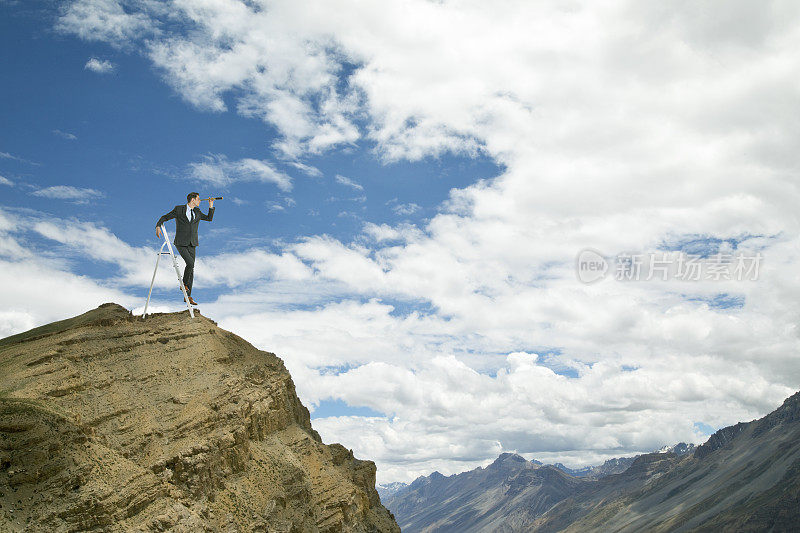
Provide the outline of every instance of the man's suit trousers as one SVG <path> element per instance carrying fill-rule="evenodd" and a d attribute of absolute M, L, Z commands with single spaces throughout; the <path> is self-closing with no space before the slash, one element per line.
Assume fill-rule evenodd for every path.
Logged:
<path fill-rule="evenodd" d="M 186 264 L 183 277 L 183 283 L 186 288 L 187 295 L 191 295 L 193 280 L 193 274 L 195 259 L 195 253 L 196 247 L 190 245 L 188 246 L 176 246 L 181 256 L 184 260 Z"/>

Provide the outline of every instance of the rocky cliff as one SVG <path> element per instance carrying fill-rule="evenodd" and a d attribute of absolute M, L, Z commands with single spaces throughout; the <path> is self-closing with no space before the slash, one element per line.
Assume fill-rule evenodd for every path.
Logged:
<path fill-rule="evenodd" d="M 400 532 L 391 514 L 382 506 L 375 488 L 375 463 L 355 458 L 352 452 L 339 444 L 325 445 L 311 425 L 308 411 L 297 398 L 291 377 L 276 354 L 261 351 L 199 314 L 191 320 L 186 312 L 136 317 L 117 304 L 105 304 L 82 315 L 0 340 L 0 531 L 171 531 Z"/>

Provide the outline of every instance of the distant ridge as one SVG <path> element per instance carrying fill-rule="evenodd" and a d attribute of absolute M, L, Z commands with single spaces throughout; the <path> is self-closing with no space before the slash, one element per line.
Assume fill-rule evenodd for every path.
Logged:
<path fill-rule="evenodd" d="M 602 465 L 573 470 L 559 464 L 551 466 L 527 461 L 519 455 L 504 453 L 489 466 L 447 477 L 441 475 L 421 477 L 384 498 L 384 503 L 394 514 L 404 533 L 425 532 L 531 531 L 601 532 L 744 531 L 800 531 L 800 396 L 799 392 L 786 399 L 779 408 L 762 418 L 721 428 L 700 446 L 681 443 L 635 457 L 610 459 Z"/>
<path fill-rule="evenodd" d="M 525 531 L 684 531 L 797 531 L 800 518 L 800 393 L 795 393 L 776 410 L 760 419 L 720 429 L 692 453 L 678 456 L 674 452 L 639 456 L 625 473 L 604 477 L 587 489 L 559 503 L 527 527 Z"/>
<path fill-rule="evenodd" d="M 537 461 L 529 461 L 516 453 L 503 453 L 490 465 L 447 477 L 438 472 L 417 479 L 382 500 L 394 515 L 403 531 L 499 531 L 511 524 L 523 524 L 530 521 L 573 492 L 582 481 L 551 465 L 544 465 Z"/>

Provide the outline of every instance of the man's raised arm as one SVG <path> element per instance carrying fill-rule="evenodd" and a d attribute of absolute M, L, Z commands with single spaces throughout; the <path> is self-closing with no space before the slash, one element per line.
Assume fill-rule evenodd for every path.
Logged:
<path fill-rule="evenodd" d="M 202 211 L 200 211 L 200 220 L 206 220 L 210 222 L 213 217 L 214 219 L 214 199 L 209 197 L 208 202 L 208 214 L 204 215 Z"/>
<path fill-rule="evenodd" d="M 203 214 L 201 210 L 200 213 L 200 219 L 203 220 L 208 221 L 212 221 L 215 207 L 211 206 L 210 205 L 207 215 Z"/>

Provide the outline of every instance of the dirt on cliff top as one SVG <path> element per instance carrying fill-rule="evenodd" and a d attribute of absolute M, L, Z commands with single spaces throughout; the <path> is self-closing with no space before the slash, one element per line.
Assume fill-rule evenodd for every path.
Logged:
<path fill-rule="evenodd" d="M 156 314 L 144 319 L 115 304 L 105 304 L 86 313 L 0 340 L 0 531 L 341 531 L 400 531 L 391 514 L 382 506 L 375 488 L 375 464 L 355 458 L 351 451 L 338 444 L 325 445 L 311 426 L 309 413 L 297 397 L 293 382 L 280 357 L 258 349 L 199 314 L 192 320 L 187 312 Z"/>

